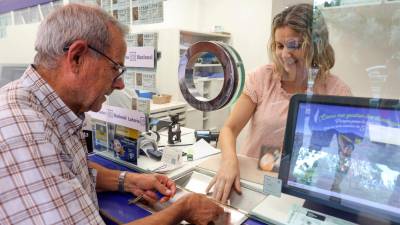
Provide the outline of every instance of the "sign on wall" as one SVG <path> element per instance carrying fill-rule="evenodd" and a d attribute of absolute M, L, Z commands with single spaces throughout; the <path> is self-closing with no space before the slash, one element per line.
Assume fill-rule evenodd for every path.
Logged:
<path fill-rule="evenodd" d="M 154 47 L 128 47 L 126 56 L 125 57 L 125 65 L 128 67 L 151 68 L 155 68 L 155 51 Z"/>

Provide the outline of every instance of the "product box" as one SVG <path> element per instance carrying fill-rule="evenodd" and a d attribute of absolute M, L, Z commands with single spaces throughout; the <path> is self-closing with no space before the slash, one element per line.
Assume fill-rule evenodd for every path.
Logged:
<path fill-rule="evenodd" d="M 116 162 L 125 161 L 135 164 L 137 164 L 137 160 L 138 156 L 137 151 L 137 141 L 141 133 L 147 130 L 147 118 L 144 113 L 136 110 L 131 110 L 123 108 L 106 105 L 103 105 L 102 109 L 98 112 L 89 112 L 88 114 L 91 120 L 91 125 L 93 133 L 93 144 L 97 153 Z"/>
<path fill-rule="evenodd" d="M 137 151 L 137 140 L 140 134 L 140 132 L 134 129 L 133 129 L 118 125 L 114 125 L 114 132 L 109 132 L 114 134 L 112 138 L 110 138 L 110 148 L 113 152 L 115 157 L 120 159 L 134 164 L 137 165 L 138 152 Z"/>
<path fill-rule="evenodd" d="M 107 126 L 106 122 L 100 120 L 92 119 L 92 123 L 93 139 L 93 146 L 95 150 L 102 151 L 107 150 L 108 143 L 107 130 Z"/>

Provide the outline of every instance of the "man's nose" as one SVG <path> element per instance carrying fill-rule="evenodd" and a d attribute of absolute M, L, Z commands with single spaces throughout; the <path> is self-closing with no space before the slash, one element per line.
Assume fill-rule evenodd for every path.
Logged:
<path fill-rule="evenodd" d="M 124 89 L 125 85 L 123 79 L 121 78 L 117 79 L 116 78 L 115 82 L 113 82 L 112 88 L 115 89 L 120 90 Z"/>

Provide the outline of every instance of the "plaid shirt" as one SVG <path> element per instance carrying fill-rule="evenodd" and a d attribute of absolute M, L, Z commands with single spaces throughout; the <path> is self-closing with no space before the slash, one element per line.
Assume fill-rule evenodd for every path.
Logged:
<path fill-rule="evenodd" d="M 83 124 L 84 115 L 78 116 L 70 110 L 51 87 L 40 76 L 33 67 L 29 67 L 20 79 L 8 84 L 0 89 L 0 224 L 104 224 L 99 214 L 95 189 L 95 180 L 88 168 L 86 147 L 81 129 Z"/>

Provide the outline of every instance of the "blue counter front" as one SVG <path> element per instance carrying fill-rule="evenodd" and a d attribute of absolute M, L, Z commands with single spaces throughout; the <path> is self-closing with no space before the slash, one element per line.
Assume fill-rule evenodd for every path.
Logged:
<path fill-rule="evenodd" d="M 151 214 L 151 213 L 135 205 L 128 205 L 128 200 L 134 196 L 131 194 L 126 193 L 110 192 L 99 192 L 97 195 L 101 214 L 107 224 L 122 224 L 130 222 L 142 218 Z M 133 170 L 124 166 L 115 163 L 111 161 L 94 154 L 89 156 L 89 160 L 111 169 L 120 170 L 133 171 Z M 249 225 L 262 225 L 266 224 L 252 219 L 248 219 L 242 224 Z"/>

